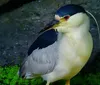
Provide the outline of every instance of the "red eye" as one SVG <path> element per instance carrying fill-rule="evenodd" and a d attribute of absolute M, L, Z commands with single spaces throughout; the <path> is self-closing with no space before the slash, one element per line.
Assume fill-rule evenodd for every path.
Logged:
<path fill-rule="evenodd" d="M 70 16 L 68 15 L 69 16 L 65 16 L 64 19 L 68 20 Z"/>

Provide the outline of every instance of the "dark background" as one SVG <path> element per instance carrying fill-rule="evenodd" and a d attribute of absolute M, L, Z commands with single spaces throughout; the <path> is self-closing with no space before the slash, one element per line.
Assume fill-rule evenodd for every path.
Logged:
<path fill-rule="evenodd" d="M 36 38 L 38 34 L 36 33 L 38 32 L 45 27 L 45 25 L 49 23 L 54 18 L 54 14 L 58 8 L 64 5 L 69 4 L 78 4 L 82 6 L 87 10 L 91 12 L 96 18 L 99 24 L 100 24 L 100 0 L 0 0 L 0 66 L 12 65 L 19 64 L 21 63 L 23 59 L 27 56 L 27 51 L 29 47 Z M 100 71 L 100 43 L 99 41 L 97 28 L 95 23 L 93 19 L 90 16 L 91 20 L 91 29 L 90 31 L 92 34 L 94 42 L 94 47 L 91 58 L 90 59 L 88 63 L 83 70 L 83 72 L 95 72 Z"/>

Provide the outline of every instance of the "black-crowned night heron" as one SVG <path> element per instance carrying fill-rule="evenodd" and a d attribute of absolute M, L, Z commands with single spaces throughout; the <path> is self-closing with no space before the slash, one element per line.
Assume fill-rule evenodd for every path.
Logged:
<path fill-rule="evenodd" d="M 19 75 L 22 77 L 27 78 L 33 78 L 37 76 L 41 76 L 43 79 L 47 81 L 47 84 L 45 85 L 49 85 L 52 82 L 62 79 L 63 79 L 67 80 L 66 85 L 70 85 L 70 79 L 77 74 L 81 70 L 88 60 L 91 54 L 93 46 L 93 43 L 91 35 L 89 32 L 90 24 L 90 20 L 87 14 L 87 12 L 80 6 L 71 4 L 62 7 L 59 9 L 58 10 L 55 15 L 55 21 L 57 21 L 58 22 L 54 24 L 52 23 L 44 29 L 41 32 L 38 38 L 33 43 L 29 49 L 28 54 L 28 56 L 24 61 L 19 71 Z"/>

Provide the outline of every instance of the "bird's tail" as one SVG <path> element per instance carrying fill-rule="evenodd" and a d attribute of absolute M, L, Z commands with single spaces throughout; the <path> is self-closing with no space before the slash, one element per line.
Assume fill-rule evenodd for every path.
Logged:
<path fill-rule="evenodd" d="M 27 60 L 28 59 L 25 59 L 20 68 L 18 72 L 17 73 L 19 76 L 20 77 L 28 79 L 34 78 L 33 77 L 31 72 L 28 72 L 28 68 L 29 66 Z"/>

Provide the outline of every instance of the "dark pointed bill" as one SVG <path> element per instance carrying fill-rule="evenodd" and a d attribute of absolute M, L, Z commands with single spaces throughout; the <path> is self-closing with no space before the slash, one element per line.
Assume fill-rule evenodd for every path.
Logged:
<path fill-rule="evenodd" d="M 44 29 L 42 29 L 39 33 L 43 32 L 51 28 L 56 24 L 60 22 L 57 20 L 53 20 L 48 24 L 46 25 Z"/>

